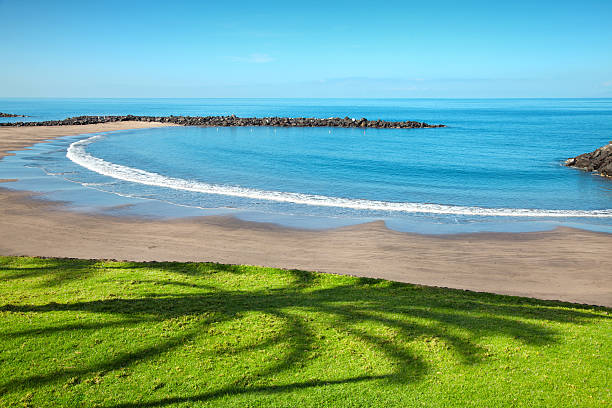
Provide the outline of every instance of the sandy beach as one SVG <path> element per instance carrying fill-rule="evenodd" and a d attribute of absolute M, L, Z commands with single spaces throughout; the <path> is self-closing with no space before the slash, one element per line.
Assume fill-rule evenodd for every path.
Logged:
<path fill-rule="evenodd" d="M 383 221 L 323 231 L 289 229 L 268 224 L 245 222 L 229 217 L 205 217 L 157 221 L 76 213 L 66 210 L 61 204 L 37 199 L 35 195 L 7 190 L 9 183 L 0 185 L 0 255 L 16 255 L 113 259 L 143 261 L 207 261 L 237 264 L 248 264 L 381 278 L 412 283 L 601 305 L 612 306 L 612 276 L 609 264 L 612 235 L 559 227 L 553 231 L 526 233 L 489 233 L 437 236 L 415 235 L 388 230 Z M 142 122 L 119 122 L 98 125 L 0 128 L 0 156 L 50 138 L 87 133 L 168 125 Z"/>

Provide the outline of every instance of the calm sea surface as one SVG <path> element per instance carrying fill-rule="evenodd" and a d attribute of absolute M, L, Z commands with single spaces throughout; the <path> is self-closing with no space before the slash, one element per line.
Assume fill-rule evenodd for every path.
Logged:
<path fill-rule="evenodd" d="M 394 120 L 412 120 L 446 124 L 448 128 L 424 129 L 257 128 L 216 128 L 174 127 L 116 132 L 57 139 L 0 161 L 0 178 L 19 178 L 19 182 L 5 183 L 2 187 L 44 192 L 49 199 L 66 201 L 76 209 L 122 215 L 169 217 L 228 213 L 245 219 L 309 228 L 331 227 L 381 219 L 394 229 L 426 233 L 455 233 L 481 231 L 522 231 L 547 229 L 562 225 L 612 232 L 612 181 L 560 165 L 565 158 L 595 149 L 612 139 L 612 99 L 215 99 L 0 99 L 0 111 L 30 115 L 26 120 L 48 120 L 88 114 L 281 116 L 342 117 Z M 0 118 L 4 122 L 25 119 Z"/>

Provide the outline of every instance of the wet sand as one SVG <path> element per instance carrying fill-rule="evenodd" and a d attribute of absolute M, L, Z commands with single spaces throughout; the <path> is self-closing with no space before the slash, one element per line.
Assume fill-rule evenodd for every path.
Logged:
<path fill-rule="evenodd" d="M 270 224 L 247 222 L 230 217 L 203 217 L 156 221 L 70 212 L 60 204 L 37 199 L 32 194 L 7 190 L 9 182 L 0 184 L 0 255 L 15 255 L 167 261 L 207 261 L 298 269 L 390 279 L 403 282 L 601 305 L 612 307 L 612 268 L 609 263 L 612 250 L 612 235 L 560 227 L 553 231 L 521 233 L 488 233 L 436 236 L 410 234 L 389 230 L 382 221 L 324 231 L 289 229 Z M 92 132 L 166 125 L 138 122 L 122 122 L 97 125 L 14 128 L 10 127 L 0 128 L 0 157 L 8 151 L 16 150 L 49 138 Z"/>

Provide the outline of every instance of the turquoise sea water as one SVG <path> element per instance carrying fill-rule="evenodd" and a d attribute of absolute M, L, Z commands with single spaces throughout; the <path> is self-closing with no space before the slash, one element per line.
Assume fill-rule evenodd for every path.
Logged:
<path fill-rule="evenodd" d="M 612 139 L 612 99 L 369 99 L 96 99 L 9 99 L 0 101 L 0 111 L 32 115 L 26 120 L 47 120 L 87 114 L 201 115 L 345 117 L 394 120 L 412 120 L 446 124 L 448 128 L 430 129 L 248 128 L 173 127 L 61 138 L 0 161 L 0 178 L 20 178 L 18 183 L 5 183 L 4 187 L 45 192 L 47 198 L 66 201 L 77 208 L 117 214 L 166 217 L 207 214 L 229 214 L 250 220 L 274 222 L 291 226 L 319 228 L 382 219 L 393 229 L 426 233 L 540 230 L 565 225 L 612 232 L 612 181 L 560 165 L 564 159 L 599 147 Z"/>

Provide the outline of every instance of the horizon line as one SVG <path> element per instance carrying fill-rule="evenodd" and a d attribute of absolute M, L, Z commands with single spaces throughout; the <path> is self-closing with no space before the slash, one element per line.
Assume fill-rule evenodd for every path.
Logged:
<path fill-rule="evenodd" d="M 141 96 L 119 96 L 117 97 L 101 96 L 14 96 L 0 96 L 0 99 L 387 99 L 385 100 L 394 99 L 612 99 L 612 96 L 600 96 L 590 97 L 578 96 L 548 97 L 544 96 L 540 97 L 501 97 L 503 96 L 495 97 L 314 97 L 313 96 L 307 97 L 235 97 L 227 96 L 221 97 L 215 96 L 189 97 L 173 96 L 169 97 L 157 96 L 153 97 Z"/>

